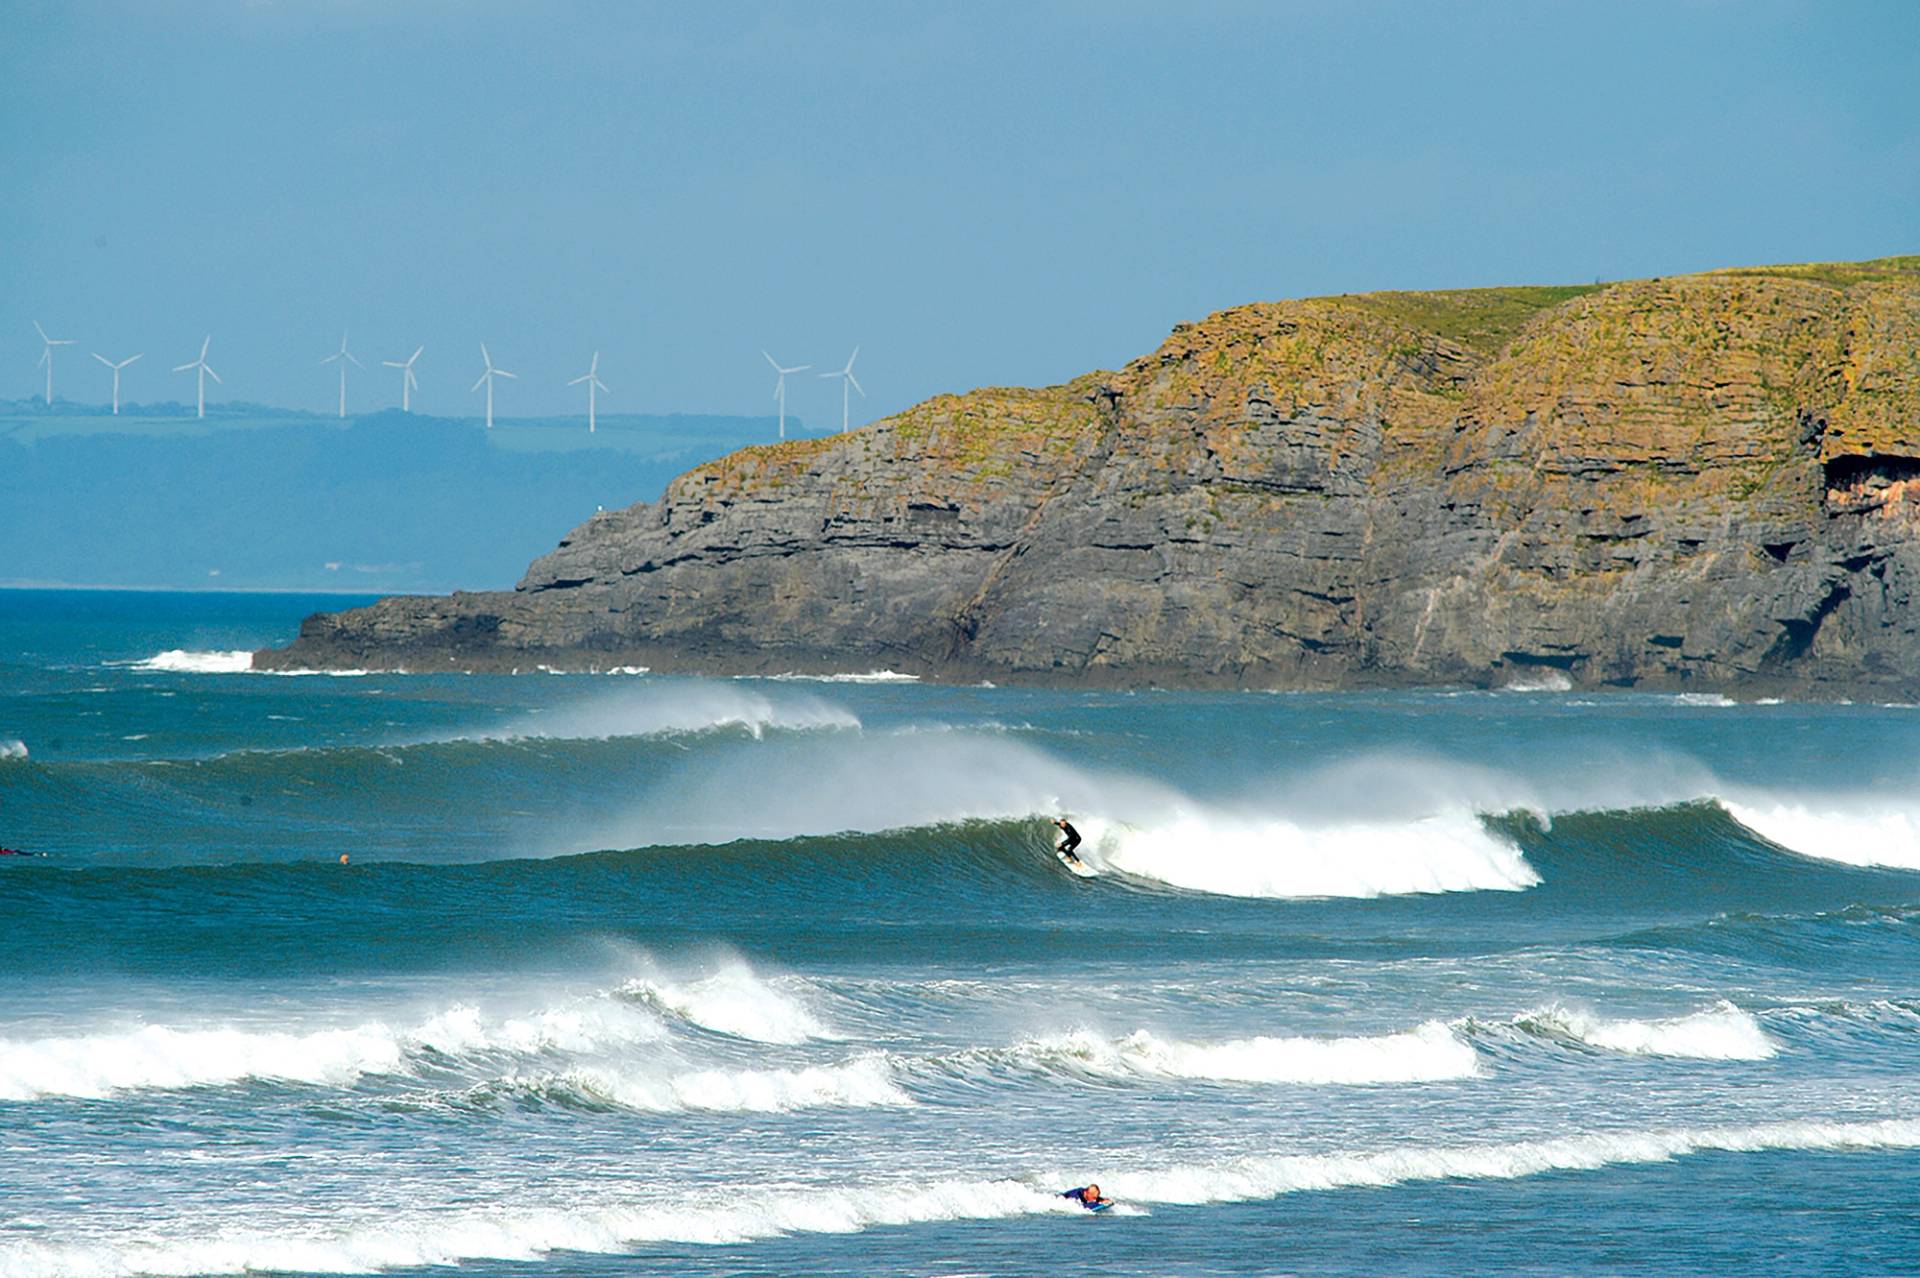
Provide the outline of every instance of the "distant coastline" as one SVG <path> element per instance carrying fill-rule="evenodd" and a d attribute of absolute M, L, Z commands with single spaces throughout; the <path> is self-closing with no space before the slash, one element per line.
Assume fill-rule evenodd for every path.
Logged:
<path fill-rule="evenodd" d="M 1039 389 L 995 388 L 939 397 L 852 434 L 745 449 L 682 474 L 659 501 L 596 514 L 530 567 L 513 590 L 385 599 L 370 607 L 311 618 L 292 647 L 256 654 L 262 667 L 468 669 L 616 664 L 705 673 L 890 668 L 932 679 L 1081 685 L 1304 688 L 1504 685 L 1549 679 L 1567 686 L 1827 697 L 1865 691 L 1907 700 L 1920 675 L 1920 257 L 1736 269 L 1605 284 L 1348 295 L 1242 306 L 1176 328 L 1159 349 L 1122 368 Z"/>

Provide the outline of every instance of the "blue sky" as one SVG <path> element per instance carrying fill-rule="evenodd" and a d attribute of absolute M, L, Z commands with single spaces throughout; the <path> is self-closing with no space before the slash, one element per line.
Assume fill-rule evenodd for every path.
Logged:
<path fill-rule="evenodd" d="M 60 366 L 64 395 L 104 400 L 107 375 L 83 353 L 148 354 L 126 374 L 129 399 L 191 398 L 190 378 L 166 373 L 213 333 L 212 361 L 233 397 L 325 410 L 336 392 L 320 361 L 347 327 L 372 371 L 353 399 L 369 408 L 398 395 L 378 363 L 425 343 L 417 408 L 476 413 L 480 339 L 522 380 L 502 386 L 501 413 L 564 411 L 593 348 L 602 349 L 603 411 L 770 412 L 772 379 L 758 352 L 827 368 L 861 343 L 862 418 L 972 385 L 1047 383 L 1149 351 L 1175 322 L 1247 300 L 1369 289 L 1594 280 L 1783 260 L 1841 259 L 1920 251 L 1920 3 L 1376 3 L 649 4 L 484 0 L 11 0 L 0 70 L 0 397 L 36 390 L 34 319 L 79 342 Z M 818 425 L 838 416 L 838 393 L 810 376 L 791 384 L 790 406 Z"/>

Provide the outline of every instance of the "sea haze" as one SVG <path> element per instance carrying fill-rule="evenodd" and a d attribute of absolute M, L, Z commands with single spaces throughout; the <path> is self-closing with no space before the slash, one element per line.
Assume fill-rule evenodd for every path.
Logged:
<path fill-rule="evenodd" d="M 923 685 L 862 669 L 835 680 L 249 673 L 245 653 L 289 637 L 316 597 L 0 591 L 0 845 L 46 856 L 0 857 L 0 922 L 16 978 L 0 985 L 0 1276 L 478 1271 L 529 1275 L 801 1273 L 1365 1274 L 1888 1273 L 1920 1251 L 1920 904 L 1920 709 L 1532 690 L 1331 695 L 1118 693 Z M 1055 812 L 1077 823 L 1092 876 L 1069 875 L 1048 850 Z M 1093 1179 L 1121 1204 L 1095 1218 L 1057 1195 Z"/>
<path fill-rule="evenodd" d="M 523 572 L 530 548 L 550 547 L 594 510 L 657 498 L 671 478 L 702 462 L 777 436 L 772 418 L 603 414 L 591 435 L 584 418 L 502 419 L 491 432 L 479 422 L 389 411 L 339 420 L 267 409 L 222 409 L 202 421 L 187 412 L 133 409 L 118 418 L 60 403 L 52 414 L 31 405 L 0 405 L 0 584 L 260 588 L 379 592 L 509 587 Z"/>

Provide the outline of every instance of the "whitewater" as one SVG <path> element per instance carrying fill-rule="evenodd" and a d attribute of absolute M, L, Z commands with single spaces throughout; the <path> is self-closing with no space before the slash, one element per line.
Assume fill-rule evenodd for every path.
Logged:
<path fill-rule="evenodd" d="M 1920 718 L 1904 707 L 1741 704 L 1720 696 L 1584 695 L 1549 677 L 1484 691 L 1264 695 L 940 687 L 863 666 L 832 676 L 698 680 L 627 668 L 599 675 L 261 677 L 246 659 L 322 601 L 268 596 L 92 597 L 0 591 L 0 845 L 46 855 L 0 858 L 0 918 L 13 978 L 0 984 L 0 1276 L 289 1273 L 816 1274 L 1844 1274 L 1910 1272 L 1920 1237 L 1920 784 Z M 1052 858 L 1052 816 L 1082 831 L 1085 878 Z M 1093 1179 L 1121 1204 L 1094 1218 L 1058 1195 Z"/>

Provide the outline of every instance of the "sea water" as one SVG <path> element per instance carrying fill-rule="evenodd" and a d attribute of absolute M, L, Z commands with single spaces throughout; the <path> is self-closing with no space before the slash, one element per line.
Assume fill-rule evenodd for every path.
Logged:
<path fill-rule="evenodd" d="M 701 680 L 646 675 L 251 675 L 240 652 L 289 638 L 316 598 L 0 593 L 0 844 L 47 856 L 0 859 L 0 1275 L 444 1272 L 503 1274 L 1846 1274 L 1920 1271 L 1920 708 L 1534 690 L 1326 695 L 1129 693 L 928 686 L 892 678 Z M 1052 814 L 1077 823 L 1093 877 L 1071 876 L 1050 854 Z M 1121 1204 L 1096 1218 L 1057 1196 L 1093 1179 Z"/>

